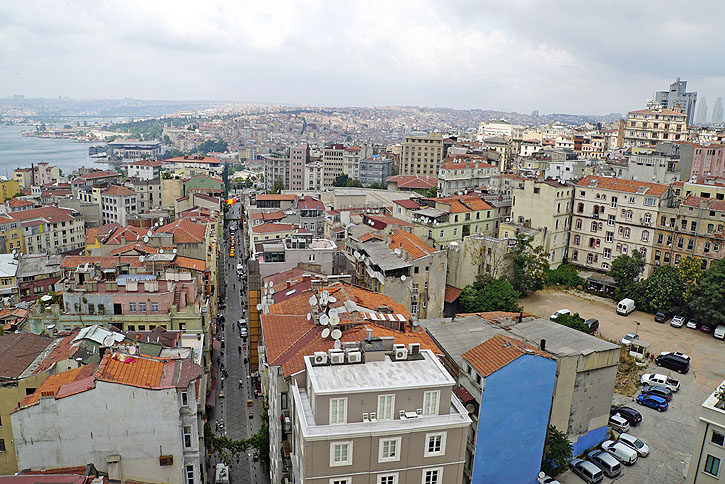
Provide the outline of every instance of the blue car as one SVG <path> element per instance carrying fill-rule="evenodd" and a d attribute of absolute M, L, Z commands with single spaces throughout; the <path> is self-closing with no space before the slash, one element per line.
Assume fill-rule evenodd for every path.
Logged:
<path fill-rule="evenodd" d="M 642 394 L 637 397 L 637 403 L 657 410 L 661 412 L 667 410 L 668 404 L 665 399 L 655 395 L 649 394 Z"/>

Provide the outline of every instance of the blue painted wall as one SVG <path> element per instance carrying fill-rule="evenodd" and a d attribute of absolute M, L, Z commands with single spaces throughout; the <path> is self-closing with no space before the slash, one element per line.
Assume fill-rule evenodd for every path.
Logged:
<path fill-rule="evenodd" d="M 589 431 L 588 433 L 580 437 L 572 446 L 573 448 L 572 455 L 575 456 L 581 455 L 586 450 L 597 446 L 605 440 L 609 438 L 609 430 L 608 425 L 600 428 Z"/>
<path fill-rule="evenodd" d="M 486 378 L 479 416 L 479 422 L 472 480 L 473 484 L 535 484 L 540 467 L 546 435 L 556 374 L 556 362 L 540 356 L 525 354 Z"/>

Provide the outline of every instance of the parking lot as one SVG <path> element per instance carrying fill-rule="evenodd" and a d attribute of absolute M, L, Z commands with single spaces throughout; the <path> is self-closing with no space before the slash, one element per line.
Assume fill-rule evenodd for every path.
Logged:
<path fill-rule="evenodd" d="M 643 417 L 643 423 L 631 429 L 630 433 L 647 442 L 651 449 L 650 457 L 642 458 L 633 466 L 623 466 L 622 475 L 614 480 L 605 478 L 604 482 L 667 484 L 684 482 L 691 453 L 694 447 L 696 424 L 701 403 L 725 377 L 725 342 L 715 339 L 712 335 L 686 328 L 673 328 L 668 324 L 655 323 L 652 315 L 636 311 L 625 317 L 616 314 L 614 301 L 585 294 L 580 296 L 560 291 L 546 290 L 521 300 L 524 310 L 529 313 L 548 318 L 555 310 L 567 308 L 585 318 L 595 318 L 600 321 L 599 334 L 610 340 L 619 341 L 625 334 L 637 330 L 636 320 L 641 323 L 637 331 L 641 340 L 647 342 L 652 353 L 657 354 L 663 351 L 680 351 L 691 356 L 691 371 L 685 376 L 651 364 L 647 371 L 667 374 L 681 381 L 681 390 L 674 395 L 667 412 L 659 413 L 653 409 L 637 405 L 633 398 L 615 394 L 613 404 L 627 405 L 639 411 Z M 558 478 L 564 484 L 578 484 L 584 482 L 568 470 Z"/>

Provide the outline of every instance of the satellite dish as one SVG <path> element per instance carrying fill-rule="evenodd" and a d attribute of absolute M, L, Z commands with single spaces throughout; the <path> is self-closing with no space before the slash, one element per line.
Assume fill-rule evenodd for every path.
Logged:
<path fill-rule="evenodd" d="M 161 248 L 159 251 L 160 254 L 163 254 L 164 252 L 163 248 L 162 250 Z"/>
<path fill-rule="evenodd" d="M 469 414 L 475 412 L 475 405 L 472 403 L 468 403 L 466 406 L 466 410 L 467 410 Z"/>
<path fill-rule="evenodd" d="M 337 314 L 338 311 L 337 308 L 330 308 L 327 313 L 328 315 L 328 316 L 332 317 L 333 315 Z"/>
<path fill-rule="evenodd" d="M 330 323 L 330 317 L 324 314 L 320 316 L 320 320 L 319 321 L 321 325 L 326 326 Z"/>
<path fill-rule="evenodd" d="M 269 284 L 269 281 L 265 281 L 264 283 L 264 287 L 267 288 Z"/>
<path fill-rule="evenodd" d="M 321 294 L 326 300 L 329 296 L 329 292 L 327 290 L 323 290 L 322 294 Z"/>
<path fill-rule="evenodd" d="M 268 289 L 266 286 L 263 291 L 265 296 L 266 295 L 268 294 Z"/>
<path fill-rule="evenodd" d="M 146 244 L 149 241 L 149 237 L 148 236 L 144 236 L 143 240 Z"/>
<path fill-rule="evenodd" d="M 175 248 L 172 250 L 173 254 L 176 254 L 177 253 L 177 249 Z"/>
<path fill-rule="evenodd" d="M 142 255 L 138 257 L 139 262 L 143 263 L 145 259 L 146 258 Z"/>
<path fill-rule="evenodd" d="M 269 293 L 270 295 L 274 294 L 275 291 L 273 287 L 270 287 L 269 289 Z"/>
<path fill-rule="evenodd" d="M 405 275 L 401 275 L 400 279 L 404 282 L 407 278 Z"/>
<path fill-rule="evenodd" d="M 140 235 L 137 234 L 136 240 L 138 240 L 136 241 L 140 240 Z"/>
<path fill-rule="evenodd" d="M 311 313 L 307 313 L 306 318 L 308 321 L 311 320 Z"/>
<path fill-rule="evenodd" d="M 315 306 L 317 303 L 317 299 L 314 294 L 309 299 L 309 303 L 311 306 Z"/>
<path fill-rule="evenodd" d="M 258 311 L 262 309 L 262 305 L 261 304 L 257 304 L 256 307 L 256 308 Z"/>
<path fill-rule="evenodd" d="M 330 330 L 329 328 L 325 328 L 324 330 L 323 328 L 322 335 L 321 333 L 322 338 L 327 338 L 330 334 Z"/>
<path fill-rule="evenodd" d="M 330 318 L 330 324 L 334 326 L 338 325 L 340 321 L 340 318 L 338 314 L 333 314 Z"/>
<path fill-rule="evenodd" d="M 113 345 L 115 341 L 113 335 L 108 335 L 104 338 L 103 345 L 106 346 L 111 346 Z"/>
<path fill-rule="evenodd" d="M 337 302 L 337 299 L 333 296 L 329 296 L 328 301 L 329 303 L 333 303 Z"/>
<path fill-rule="evenodd" d="M 150 236 L 154 233 L 150 230 L 148 230 L 146 235 L 149 236 Z"/>
<path fill-rule="evenodd" d="M 396 248 L 395 250 L 394 248 L 394 252 L 396 255 L 400 255 L 401 254 L 401 250 L 400 248 Z"/>
<path fill-rule="evenodd" d="M 159 219 L 159 223 L 162 224 L 163 224 L 164 219 L 162 218 L 164 217 L 160 217 Z"/>
<path fill-rule="evenodd" d="M 333 339 L 338 340 L 340 339 L 342 335 L 342 331 L 336 328 L 331 331 L 331 335 Z"/>

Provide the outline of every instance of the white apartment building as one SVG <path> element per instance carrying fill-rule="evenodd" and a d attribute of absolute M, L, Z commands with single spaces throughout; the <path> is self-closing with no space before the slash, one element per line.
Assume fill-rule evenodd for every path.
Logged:
<path fill-rule="evenodd" d="M 643 277 L 647 277 L 653 268 L 650 262 L 655 232 L 655 227 L 660 209 L 669 206 L 672 200 L 672 190 L 666 185 L 646 182 L 594 176 L 586 176 L 575 185 L 574 203 L 569 241 L 569 261 L 577 265 L 596 270 L 605 271 L 609 270 L 612 260 L 621 255 L 639 251 L 647 263 L 643 272 Z"/>
<path fill-rule="evenodd" d="M 309 150 L 307 144 L 302 144 L 290 148 L 290 157 L 289 176 L 288 189 L 293 190 L 305 190 L 305 166 L 309 158 Z"/>
<path fill-rule="evenodd" d="M 141 180 L 151 180 L 156 178 L 160 178 L 160 169 L 163 164 L 163 161 L 147 160 L 140 160 L 127 164 L 127 173 L 129 178 L 137 178 Z"/>
<path fill-rule="evenodd" d="M 499 168 L 495 165 L 487 163 L 487 157 L 483 157 L 470 155 L 447 157 L 440 169 L 438 175 L 438 196 L 449 196 L 468 189 L 473 189 L 485 186 L 489 186 L 491 178 L 496 176 L 499 172 Z"/>
<path fill-rule="evenodd" d="M 688 471 L 687 484 L 718 484 L 723 474 L 723 461 L 725 461 L 725 380 L 716 389 L 702 404 L 698 421 L 698 425 Z"/>
<path fill-rule="evenodd" d="M 687 115 L 675 110 L 665 109 L 657 102 L 648 103 L 647 109 L 629 112 L 624 131 L 624 146 L 645 146 L 654 147 L 657 143 L 671 141 L 671 142 L 688 141 Z"/>
<path fill-rule="evenodd" d="M 305 190 L 321 191 L 324 187 L 324 167 L 322 161 L 314 161 L 306 164 L 304 173 L 305 179 Z"/>
<path fill-rule="evenodd" d="M 63 208 L 52 206 L 43 206 L 43 207 L 9 213 L 6 217 L 13 220 L 10 224 L 10 229 L 16 228 L 11 225 L 15 223 L 22 227 L 22 235 L 26 254 L 60 254 L 85 247 L 85 222 L 82 214 L 72 209 Z"/>
<path fill-rule="evenodd" d="M 127 215 L 138 213 L 137 195 L 134 191 L 126 187 L 117 185 L 112 185 L 101 192 L 101 216 L 103 224 L 118 223 L 123 226 L 127 225 Z"/>
<path fill-rule="evenodd" d="M 376 483 L 381 484 L 431 484 L 458 483 L 462 481 L 468 428 L 471 422 L 467 411 L 452 392 L 455 382 L 432 351 L 420 349 L 418 344 L 396 345 L 392 352 L 386 351 L 381 340 L 370 338 L 357 348 L 320 352 L 304 357 L 306 370 L 291 382 L 293 448 L 291 452 L 295 483 L 320 482 L 340 484 Z"/>

